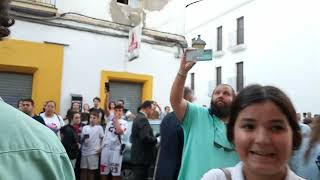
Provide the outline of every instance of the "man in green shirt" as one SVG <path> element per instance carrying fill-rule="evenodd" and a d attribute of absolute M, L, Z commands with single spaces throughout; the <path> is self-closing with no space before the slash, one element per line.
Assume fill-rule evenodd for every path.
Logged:
<path fill-rule="evenodd" d="M 50 129 L 35 121 L 30 117 L 2 101 L 0 101 L 0 118 L 1 122 L 0 131 L 0 179 L 13 179 L 52 180 L 71 180 L 75 179 L 73 169 L 70 161 L 61 143 L 54 133 Z"/>
<path fill-rule="evenodd" d="M 31 179 L 34 180 L 75 180 L 74 172 L 70 161 L 61 143 L 54 133 L 50 129 L 35 121 L 29 116 L 7 104 L 0 99 L 0 163 L 0 179 L 7 180 Z M 0 45 L 2 38 L 7 36 L 11 33 L 8 28 L 14 23 L 14 20 L 9 18 L 8 13 L 8 0 L 0 0 Z"/>
<path fill-rule="evenodd" d="M 213 168 L 221 168 L 233 166 L 239 162 L 239 158 L 232 144 L 227 140 L 226 133 L 226 124 L 229 118 L 229 113 L 231 104 L 235 96 L 235 92 L 231 86 L 225 84 L 221 84 L 216 87 L 212 94 L 211 107 L 209 109 L 190 103 L 183 99 L 183 89 L 188 71 L 195 65 L 195 62 L 186 62 L 185 54 L 180 64 L 180 68 L 172 87 L 170 101 L 178 119 L 182 122 L 182 126 L 184 131 L 184 145 L 181 166 L 178 179 L 181 180 L 198 180 L 209 170 Z"/>

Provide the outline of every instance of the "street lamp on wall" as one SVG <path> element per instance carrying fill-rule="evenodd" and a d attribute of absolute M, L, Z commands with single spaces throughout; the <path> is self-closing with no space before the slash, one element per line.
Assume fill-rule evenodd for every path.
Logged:
<path fill-rule="evenodd" d="M 193 38 L 191 44 L 192 48 L 195 48 L 191 51 L 193 51 L 193 53 L 189 53 L 189 57 L 188 54 L 187 52 L 187 59 L 197 59 L 197 61 L 211 61 L 212 59 L 212 49 L 205 49 L 206 43 L 205 41 L 201 39 L 201 35 L 198 35 L 198 38 Z M 192 54 L 194 55 L 191 55 Z"/>
<path fill-rule="evenodd" d="M 204 49 L 206 45 L 206 42 L 205 41 L 201 39 L 201 34 L 200 36 L 199 34 L 197 39 L 193 38 L 192 41 L 192 47 L 198 49 Z"/>

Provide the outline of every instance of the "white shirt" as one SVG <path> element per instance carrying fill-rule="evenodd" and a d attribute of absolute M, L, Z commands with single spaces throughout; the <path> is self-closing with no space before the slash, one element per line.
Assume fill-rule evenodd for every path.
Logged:
<path fill-rule="evenodd" d="M 64 122 L 62 117 L 56 114 L 55 113 L 52 117 L 48 117 L 44 114 L 46 113 L 42 113 L 39 115 L 43 118 L 46 125 L 46 126 L 56 133 L 59 138 L 60 138 L 60 133 L 58 133 L 61 128 L 62 127 L 64 126 Z"/>
<path fill-rule="evenodd" d="M 97 150 L 100 149 L 100 143 L 104 135 L 102 126 L 98 125 L 93 126 L 89 125 L 86 125 L 83 129 L 81 135 L 81 139 L 85 138 L 84 137 L 84 135 L 89 135 L 89 138 L 85 140 L 82 146 L 82 154 L 83 156 L 87 156 L 97 154 Z"/>
<path fill-rule="evenodd" d="M 115 113 L 114 115 L 114 111 L 110 111 L 110 112 L 109 116 L 106 116 L 105 114 L 104 118 L 105 120 L 112 121 L 112 118 L 113 120 Z M 107 123 L 108 123 L 108 122 L 107 121 Z"/>
<path fill-rule="evenodd" d="M 120 118 L 125 119 L 129 119 L 129 116 L 132 114 L 130 110 L 126 110 L 128 111 Z"/>
<path fill-rule="evenodd" d="M 301 134 L 303 138 L 308 138 L 309 137 L 311 133 L 311 129 L 308 125 L 304 124 L 301 122 L 299 122 L 299 125 L 301 130 Z"/>
<path fill-rule="evenodd" d="M 107 126 L 105 130 L 105 134 L 103 140 L 103 145 L 101 146 L 114 150 L 120 150 L 121 148 L 121 143 L 120 143 L 118 135 L 117 135 L 115 130 L 114 123 L 113 121 L 110 121 Z M 122 119 L 120 119 L 120 125 L 124 132 L 121 136 L 120 134 L 121 141 L 122 141 L 124 136 L 126 135 L 128 126 L 128 122 Z"/>
<path fill-rule="evenodd" d="M 212 169 L 203 175 L 203 176 L 201 180 L 227 180 L 227 179 L 224 173 L 221 169 Z M 245 180 L 242 169 L 243 167 L 243 163 L 241 162 L 236 165 L 237 166 L 226 168 L 226 169 L 230 171 L 232 179 L 233 180 Z M 288 168 L 287 175 L 285 179 L 286 180 L 306 180 L 298 176 L 292 171 L 291 171 L 289 167 Z"/>

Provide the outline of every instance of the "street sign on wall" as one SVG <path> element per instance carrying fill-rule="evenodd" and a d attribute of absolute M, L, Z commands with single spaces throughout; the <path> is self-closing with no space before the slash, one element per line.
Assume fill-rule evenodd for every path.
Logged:
<path fill-rule="evenodd" d="M 202 57 L 197 60 L 199 61 L 208 61 L 212 60 L 212 49 L 205 49 Z"/>

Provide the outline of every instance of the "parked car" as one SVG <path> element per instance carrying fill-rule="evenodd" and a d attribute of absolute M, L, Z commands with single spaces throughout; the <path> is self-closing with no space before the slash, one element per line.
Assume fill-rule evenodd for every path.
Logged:
<path fill-rule="evenodd" d="M 131 132 L 132 128 L 133 121 L 128 121 L 128 131 L 123 141 L 126 145 L 123 156 L 122 169 L 122 180 L 131 180 L 133 177 L 133 165 L 131 161 L 131 149 L 132 145 L 130 141 Z M 149 120 L 149 122 L 153 130 L 154 135 L 159 134 L 160 134 L 160 128 L 161 120 Z M 149 173 L 149 179 L 152 179 L 154 170 L 154 167 L 155 161 L 151 167 L 150 166 Z M 157 146 L 157 152 L 158 150 L 158 144 Z"/>

